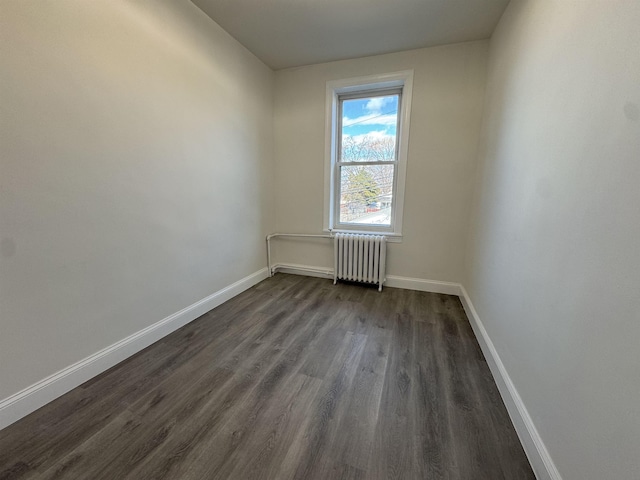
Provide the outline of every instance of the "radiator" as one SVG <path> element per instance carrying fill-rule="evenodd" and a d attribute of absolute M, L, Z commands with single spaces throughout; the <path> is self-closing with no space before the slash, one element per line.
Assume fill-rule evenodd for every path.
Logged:
<path fill-rule="evenodd" d="M 336 233 L 334 241 L 334 285 L 338 279 L 377 284 L 380 292 L 385 280 L 386 240 L 384 236 L 380 235 L 350 234 Z"/>

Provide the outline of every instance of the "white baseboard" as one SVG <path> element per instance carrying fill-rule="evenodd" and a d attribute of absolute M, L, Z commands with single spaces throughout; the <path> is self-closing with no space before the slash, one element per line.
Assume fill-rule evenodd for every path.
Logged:
<path fill-rule="evenodd" d="M 384 284 L 384 286 L 437 293 L 460 296 L 460 284 L 456 283 L 421 279 L 416 278 L 388 275 Z M 333 279 L 333 269 L 299 264 L 276 264 L 272 266 L 273 273 L 277 272 L 316 277 Z"/>
<path fill-rule="evenodd" d="M 538 480 L 563 480 L 554 463 L 528 412 L 497 351 L 475 309 L 468 294 L 462 285 L 460 298 L 476 337 L 480 345 L 514 426 L 529 460 Z"/>
<path fill-rule="evenodd" d="M 0 429 L 4 428 L 122 361 L 230 299 L 268 277 L 268 269 L 264 268 L 163 319 L 111 345 L 7 398 L 0 400 Z"/>
<path fill-rule="evenodd" d="M 461 286 L 459 283 L 447 282 L 399 276 L 392 275 L 388 275 L 385 284 L 383 285 L 391 287 L 435 293 L 460 296 Z"/>

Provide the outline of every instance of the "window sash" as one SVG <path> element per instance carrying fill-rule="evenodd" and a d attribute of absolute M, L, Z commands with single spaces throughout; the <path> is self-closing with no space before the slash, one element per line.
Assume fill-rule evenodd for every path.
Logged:
<path fill-rule="evenodd" d="M 397 179 L 399 167 L 399 149 L 401 130 L 401 113 L 403 109 L 403 86 L 394 88 L 366 89 L 356 92 L 337 95 L 336 123 L 335 141 L 335 159 L 333 163 L 333 180 L 334 184 L 333 211 L 334 226 L 338 229 L 377 231 L 385 233 L 394 231 L 397 196 Z M 394 150 L 394 160 L 390 161 L 342 161 L 342 142 L 343 120 L 344 115 L 343 104 L 345 100 L 382 97 L 383 96 L 398 95 L 398 105 L 396 113 L 396 130 Z M 390 219 L 389 225 L 384 224 L 341 222 L 341 201 L 342 193 L 341 166 L 376 166 L 393 165 L 392 195 Z"/>
<path fill-rule="evenodd" d="M 335 163 L 341 162 L 342 154 L 342 143 L 343 119 L 344 115 L 343 108 L 343 104 L 345 100 L 349 100 L 365 98 L 372 98 L 396 95 L 398 96 L 398 106 L 396 114 L 396 131 L 394 151 L 395 162 L 397 162 L 399 157 L 399 142 L 401 131 L 401 118 L 403 95 L 402 97 L 403 87 L 389 89 L 389 88 L 382 89 L 366 90 L 358 92 L 346 94 L 337 94 L 337 101 L 338 103 L 336 125 Z M 351 163 L 366 163 L 364 162 L 352 161 Z"/>
<path fill-rule="evenodd" d="M 341 162 L 341 164 L 336 164 L 335 175 L 335 182 L 334 215 L 334 224 L 338 229 L 355 230 L 361 230 L 387 232 L 392 232 L 394 227 L 395 199 L 397 192 L 395 186 L 398 173 L 398 162 L 366 162 L 370 165 L 376 166 L 389 165 L 393 166 L 393 175 L 391 195 L 392 196 L 390 218 L 389 224 L 353 222 L 345 222 L 341 221 L 341 205 L 342 191 L 341 166 L 352 168 L 362 166 L 366 166 L 359 162 Z"/>
<path fill-rule="evenodd" d="M 364 88 L 360 91 L 355 92 L 351 93 L 344 93 L 338 94 L 338 101 L 366 98 L 370 98 L 386 96 L 398 95 L 402 95 L 402 87 L 395 87 L 393 88 Z"/>

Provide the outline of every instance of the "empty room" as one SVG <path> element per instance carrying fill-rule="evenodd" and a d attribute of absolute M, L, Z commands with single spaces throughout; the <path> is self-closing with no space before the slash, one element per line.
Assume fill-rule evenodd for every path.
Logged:
<path fill-rule="evenodd" d="M 639 480 L 640 471 L 640 0 L 0 0 L 0 480 L 104 479 Z"/>

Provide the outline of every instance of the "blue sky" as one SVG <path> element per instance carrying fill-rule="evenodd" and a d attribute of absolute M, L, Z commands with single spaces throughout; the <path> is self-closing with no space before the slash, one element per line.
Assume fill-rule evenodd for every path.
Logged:
<path fill-rule="evenodd" d="M 347 100 L 343 101 L 343 135 L 356 137 L 365 135 L 386 136 L 390 136 L 395 137 L 397 120 L 398 98 L 397 94 L 389 96 Z"/>

